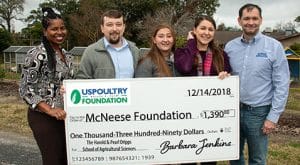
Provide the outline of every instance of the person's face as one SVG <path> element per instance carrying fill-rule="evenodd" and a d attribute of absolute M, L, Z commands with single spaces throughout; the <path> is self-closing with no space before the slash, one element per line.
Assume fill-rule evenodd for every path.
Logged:
<path fill-rule="evenodd" d="M 103 21 L 104 21 L 102 26 L 101 24 L 101 30 L 105 37 L 108 41 L 108 42 L 112 44 L 116 44 L 120 43 L 122 37 L 125 30 L 125 25 L 123 21 L 123 17 L 119 18 L 114 18 L 104 17 Z"/>
<path fill-rule="evenodd" d="M 244 34 L 249 35 L 247 36 L 252 36 L 256 35 L 256 34 L 259 30 L 259 28 L 262 22 L 262 18 L 260 17 L 259 10 L 256 8 L 251 9 L 253 10 L 244 9 L 242 13 L 242 16 L 238 18 L 239 25 L 242 27 Z"/>
<path fill-rule="evenodd" d="M 44 30 L 44 34 L 53 47 L 55 45 L 59 45 L 63 43 L 67 35 L 67 30 L 62 19 L 52 19 L 51 21 L 50 19 L 49 26 Z"/>
<path fill-rule="evenodd" d="M 195 28 L 194 28 L 193 32 L 196 37 L 197 41 L 200 45 L 208 45 L 214 38 L 215 33 L 215 29 L 212 23 L 207 20 L 202 20 L 204 21 L 201 21 L 199 25 Z"/>
<path fill-rule="evenodd" d="M 156 34 L 153 38 L 153 42 L 158 48 L 161 52 L 164 52 L 169 53 L 171 50 L 174 44 L 174 37 L 172 35 L 172 31 L 171 33 L 170 29 L 166 28 L 161 28 L 163 29 L 158 30 Z"/>

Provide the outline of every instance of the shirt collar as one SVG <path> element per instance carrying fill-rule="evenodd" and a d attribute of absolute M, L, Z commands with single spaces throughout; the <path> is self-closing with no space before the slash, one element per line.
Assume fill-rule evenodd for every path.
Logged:
<path fill-rule="evenodd" d="M 169 54 L 168 58 L 166 58 L 164 59 L 168 62 L 174 62 L 174 53 L 172 52 L 170 52 L 170 56 Z"/>
<path fill-rule="evenodd" d="M 259 32 L 249 41 L 248 41 L 245 39 L 244 38 L 243 33 L 241 37 L 241 42 L 244 43 L 255 43 L 262 37 L 262 33 L 260 32 Z"/>
<path fill-rule="evenodd" d="M 104 38 L 104 45 L 106 49 L 109 47 L 113 49 L 115 49 L 119 50 L 127 46 L 128 46 L 128 42 L 123 38 L 121 38 L 122 44 L 123 45 L 119 48 L 115 48 L 112 46 L 111 45 L 105 37 Z"/>

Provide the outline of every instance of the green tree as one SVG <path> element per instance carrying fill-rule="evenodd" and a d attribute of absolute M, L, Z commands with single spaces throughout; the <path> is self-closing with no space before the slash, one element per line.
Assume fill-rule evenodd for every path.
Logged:
<path fill-rule="evenodd" d="M 79 3 L 78 0 L 45 0 L 41 3 L 40 3 L 38 8 L 30 11 L 30 14 L 25 21 L 27 22 L 34 21 L 41 21 L 42 17 L 41 12 L 42 14 L 42 8 L 45 7 L 50 7 L 55 9 L 61 13 L 62 17 L 67 17 L 68 14 L 76 13 L 77 12 L 79 7 Z"/>
<path fill-rule="evenodd" d="M 165 5 L 166 5 L 166 1 L 148 0 L 138 0 L 140 1 L 132 0 L 128 0 L 124 1 L 114 0 L 118 10 L 121 10 L 124 14 L 126 18 L 126 34 L 125 34 L 128 39 L 134 41 L 138 45 L 143 45 L 144 41 L 145 40 L 141 40 L 139 36 L 142 30 L 139 26 L 136 26 L 138 22 L 142 22 L 147 14 L 149 14 L 153 15 L 157 9 Z"/>
<path fill-rule="evenodd" d="M 30 15 L 25 19 L 25 23 L 26 22 L 29 24 L 33 22 L 40 22 L 42 19 L 42 14 L 41 14 L 42 12 L 40 7 L 36 9 L 30 11 Z"/>
<path fill-rule="evenodd" d="M 300 22 L 300 16 L 296 17 L 294 21 L 296 22 Z"/>
<path fill-rule="evenodd" d="M 218 25 L 217 28 L 218 31 L 223 31 L 227 28 L 226 27 L 224 23 L 222 23 Z"/>
<path fill-rule="evenodd" d="M 24 0 L 1 0 L 0 3 L 0 26 L 5 29 L 10 33 L 11 33 L 11 21 L 15 19 L 19 19 L 17 17 L 17 14 L 21 14 L 23 12 L 24 8 L 23 9 Z M 5 23 L 5 24 L 3 23 L 4 21 Z"/>
<path fill-rule="evenodd" d="M 181 32 L 180 34 L 186 33 L 190 26 L 185 22 L 192 22 L 194 17 L 201 14 L 213 15 L 219 5 L 219 0 L 211 0 L 209 1 L 203 0 L 137 0 L 94 0 L 48 0 L 41 4 L 37 11 L 32 11 L 32 14 L 29 20 L 34 21 L 38 20 L 38 11 L 44 6 L 48 6 L 53 7 L 59 10 L 66 21 L 71 40 L 70 45 L 78 45 L 85 46 L 99 39 L 102 35 L 100 32 L 100 17 L 103 12 L 110 9 L 116 9 L 122 11 L 126 19 L 126 26 L 125 37 L 137 43 L 138 46 L 145 45 L 148 39 L 148 35 L 144 35 L 144 32 L 159 22 L 166 20 L 171 24 L 175 26 L 177 30 Z M 155 22 L 148 21 L 151 17 Z"/>
<path fill-rule="evenodd" d="M 16 42 L 19 42 L 18 45 L 36 45 L 40 43 L 41 41 L 41 37 L 43 32 L 42 31 L 42 26 L 41 22 L 37 21 L 36 21 L 31 24 L 30 24 L 25 28 L 22 29 L 21 34 L 23 34 L 19 37 L 21 37 L 21 40 Z"/>
<path fill-rule="evenodd" d="M 136 22 L 141 21 L 148 12 L 153 13 L 154 11 L 161 2 L 156 0 L 138 0 L 140 1 L 132 0 L 121 1 L 119 0 L 82 0 L 78 3 L 80 3 L 80 8 L 78 13 L 72 16 L 72 26 L 80 36 L 80 41 L 78 41 L 80 45 L 87 45 L 99 39 L 102 35 L 100 32 L 100 18 L 102 13 L 110 9 L 116 9 L 122 11 L 125 17 L 126 21 L 126 30 L 124 35 L 130 40 L 132 40 L 138 44 L 140 43 L 137 36 L 141 33 L 139 28 L 135 26 Z"/>
<path fill-rule="evenodd" d="M 1 52 L 5 49 L 9 47 L 12 41 L 11 34 L 6 30 L 2 28 L 0 28 L 0 39 L 1 37 L 0 42 L 0 52 Z"/>

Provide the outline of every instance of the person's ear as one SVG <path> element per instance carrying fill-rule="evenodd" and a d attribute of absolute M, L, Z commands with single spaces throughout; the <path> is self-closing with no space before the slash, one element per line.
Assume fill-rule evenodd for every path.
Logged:
<path fill-rule="evenodd" d="M 156 42 L 154 37 L 150 37 L 152 38 L 152 42 L 156 45 L 157 42 Z"/>
<path fill-rule="evenodd" d="M 239 16 L 237 19 L 240 26 L 242 26 L 241 19 Z"/>
<path fill-rule="evenodd" d="M 46 38 L 47 36 L 47 32 L 44 28 L 43 30 L 43 34 Z"/>

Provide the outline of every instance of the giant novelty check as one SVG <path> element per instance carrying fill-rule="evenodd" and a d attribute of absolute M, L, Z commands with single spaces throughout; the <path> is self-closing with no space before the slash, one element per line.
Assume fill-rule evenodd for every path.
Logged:
<path fill-rule="evenodd" d="M 68 163 L 72 165 L 127 164 L 165 164 L 189 162 L 201 162 L 238 159 L 239 153 L 239 80 L 237 76 L 232 76 L 221 81 L 216 77 L 188 77 L 166 78 L 148 78 L 101 80 L 68 80 L 63 82 L 66 90 L 65 97 L 65 108 L 67 115 L 65 122 L 66 126 L 66 132 Z"/>

